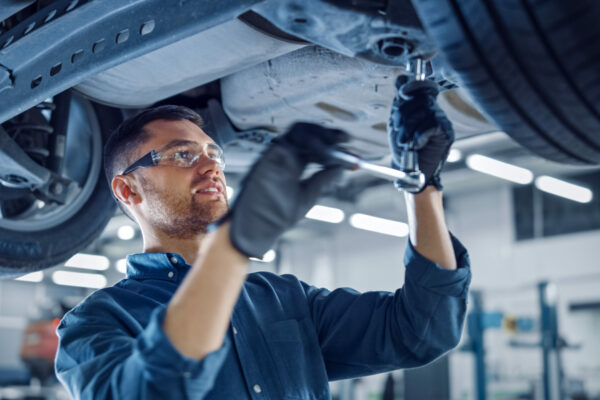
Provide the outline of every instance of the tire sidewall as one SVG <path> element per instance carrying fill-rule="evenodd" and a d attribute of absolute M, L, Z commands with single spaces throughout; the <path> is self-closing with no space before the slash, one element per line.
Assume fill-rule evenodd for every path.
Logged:
<path fill-rule="evenodd" d="M 104 177 L 104 162 L 102 157 L 102 166 L 93 190 L 89 198 L 77 213 L 61 224 L 45 230 L 30 232 L 23 232 L 0 228 L 0 274 L 4 276 L 14 276 L 52 266 L 64 261 L 77 252 L 88 246 L 101 232 L 114 214 L 116 204 L 109 187 Z M 112 131 L 120 122 L 122 118 L 119 110 L 91 103 L 97 117 L 102 137 L 103 144 Z"/>

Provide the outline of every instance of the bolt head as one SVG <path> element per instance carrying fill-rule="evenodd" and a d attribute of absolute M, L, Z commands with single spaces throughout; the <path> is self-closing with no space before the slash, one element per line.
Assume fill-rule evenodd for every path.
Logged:
<path fill-rule="evenodd" d="M 54 195 L 59 195 L 63 193 L 64 189 L 64 185 L 58 182 L 56 182 L 51 185 L 50 190 Z"/>

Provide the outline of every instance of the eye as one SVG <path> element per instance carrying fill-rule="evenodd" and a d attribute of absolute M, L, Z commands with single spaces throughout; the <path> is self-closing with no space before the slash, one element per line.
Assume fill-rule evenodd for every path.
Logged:
<path fill-rule="evenodd" d="M 191 153 L 189 151 L 185 150 L 181 150 L 179 151 L 178 151 L 173 154 L 173 158 L 176 160 L 186 160 L 190 158 L 191 157 Z"/>
<path fill-rule="evenodd" d="M 221 149 L 215 145 L 208 145 L 206 149 L 206 153 L 209 158 L 213 160 L 219 160 L 221 159 L 223 154 Z"/>

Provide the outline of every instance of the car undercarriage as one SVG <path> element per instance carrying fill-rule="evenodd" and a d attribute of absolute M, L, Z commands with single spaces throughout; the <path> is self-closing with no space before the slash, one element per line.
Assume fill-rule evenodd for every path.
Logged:
<path fill-rule="evenodd" d="M 262 1 L 252 0 L 198 1 L 116 1 L 82 0 L 32 1 L 0 0 L 0 274 L 12 276 L 58 264 L 90 243 L 102 230 L 116 209 L 102 174 L 102 142 L 123 118 L 151 105 L 170 103 L 188 105 L 204 115 L 207 132 L 226 147 L 229 175 L 242 176 L 268 141 L 298 120 L 346 130 L 353 137 L 347 148 L 374 162 L 389 164 L 386 129 L 396 76 L 414 74 L 408 66 L 413 59 L 424 60 L 425 77 L 441 86 L 440 104 L 455 125 L 458 147 L 485 146 L 499 153 L 515 147 L 513 140 L 535 154 L 560 165 L 594 166 L 600 164 L 600 74 L 596 66 L 600 56 L 593 43 L 600 30 L 595 22 L 600 14 L 600 6 L 592 0 L 568 4 L 556 1 L 309 0 Z M 349 198 L 378 182 L 358 175 L 329 195 Z"/>

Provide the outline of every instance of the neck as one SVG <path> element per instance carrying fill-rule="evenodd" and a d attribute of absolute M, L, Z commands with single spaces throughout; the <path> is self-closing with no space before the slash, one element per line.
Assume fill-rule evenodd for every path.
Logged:
<path fill-rule="evenodd" d="M 167 252 L 180 254 L 188 264 L 193 265 L 199 256 L 202 244 L 204 240 L 205 234 L 201 234 L 195 237 L 182 239 L 180 238 L 171 237 L 160 232 L 144 232 L 143 236 L 144 242 L 144 253 L 161 252 Z"/>

